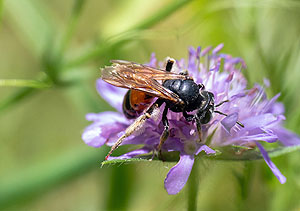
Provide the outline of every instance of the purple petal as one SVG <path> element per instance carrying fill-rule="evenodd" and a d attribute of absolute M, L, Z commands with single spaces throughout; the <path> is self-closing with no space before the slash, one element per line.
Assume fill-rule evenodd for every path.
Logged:
<path fill-rule="evenodd" d="M 283 175 L 282 174 L 279 170 L 271 160 L 269 157 L 267 152 L 260 143 L 256 142 L 256 144 L 259 149 L 260 150 L 265 161 L 270 168 L 273 173 L 278 179 L 281 184 L 284 184 L 286 181 L 286 177 Z"/>
<path fill-rule="evenodd" d="M 151 145 L 158 144 L 156 143 L 160 141 L 159 140 L 160 134 L 153 132 L 153 128 L 149 127 L 144 129 L 145 128 L 139 129 L 141 130 L 134 133 L 134 134 L 130 136 L 125 140 L 124 139 L 124 144 L 132 144 L 136 145 L 141 144 L 147 144 Z"/>
<path fill-rule="evenodd" d="M 117 157 L 112 157 L 111 155 L 108 159 L 108 160 L 123 159 L 129 159 L 139 155 L 141 155 L 149 153 L 152 149 L 146 148 L 142 148 L 140 149 L 134 150 L 130 152 L 129 152 Z"/>
<path fill-rule="evenodd" d="M 105 144 L 106 138 L 102 137 L 101 136 L 102 128 L 97 125 L 96 125 L 93 124 L 86 128 L 82 135 L 82 138 L 87 145 L 95 147 L 99 147 Z"/>
<path fill-rule="evenodd" d="M 95 121 L 94 123 L 87 127 L 84 131 L 82 135 L 82 138 L 86 144 L 90 145 L 88 146 L 98 147 L 102 146 L 107 140 L 109 138 L 113 135 L 123 130 L 127 127 L 127 124 L 125 124 L 129 121 L 125 119 L 124 116 L 116 112 L 101 112 L 103 113 L 96 114 L 90 113 L 92 114 L 87 114 L 86 119 Z"/>
<path fill-rule="evenodd" d="M 276 115 L 283 114 L 284 112 L 284 107 L 282 103 L 280 103 L 276 102 L 279 97 L 280 97 L 280 93 L 279 93 L 276 95 L 271 99 L 269 101 L 264 107 L 261 112 L 262 113 L 272 113 Z"/>
<path fill-rule="evenodd" d="M 86 128 L 83 133 L 82 136 L 83 141 L 88 145 L 94 147 L 99 147 L 106 143 L 106 142 L 108 139 L 121 131 L 125 130 L 126 126 L 121 124 L 116 123 L 114 124 L 106 124 L 102 125 L 98 123 L 94 123 Z"/>
<path fill-rule="evenodd" d="M 234 72 L 231 72 L 227 78 L 226 81 L 228 83 L 232 81 L 234 74 Z"/>
<path fill-rule="evenodd" d="M 263 141 L 271 143 L 276 141 L 278 140 L 278 136 L 274 134 L 266 133 L 262 133 L 258 134 L 244 136 L 241 136 L 234 139 L 231 141 L 245 141 L 249 142 L 258 141 Z"/>
<path fill-rule="evenodd" d="M 200 58 L 201 48 L 199 45 L 197 48 L 196 55 L 197 59 L 199 59 Z"/>
<path fill-rule="evenodd" d="M 236 112 L 234 113 L 233 113 L 224 118 L 221 122 L 221 123 L 224 127 L 227 132 L 230 133 L 231 128 L 235 125 L 238 120 L 238 113 Z"/>
<path fill-rule="evenodd" d="M 213 55 L 218 53 L 224 46 L 224 44 L 222 43 L 220 44 L 216 47 L 213 49 L 212 53 Z"/>
<path fill-rule="evenodd" d="M 165 150 L 169 152 L 172 151 L 179 151 L 183 152 L 184 150 L 184 145 L 180 139 L 178 138 L 169 137 L 165 143 L 164 143 L 162 148 L 164 149 L 162 150 Z M 159 141 L 159 137 L 157 137 L 157 139 L 156 143 L 160 142 Z"/>
<path fill-rule="evenodd" d="M 126 94 L 127 90 L 122 88 L 117 87 L 107 83 L 101 79 L 98 79 L 96 83 L 96 87 L 98 92 L 102 98 L 108 102 L 108 103 L 118 111 L 121 113 L 122 111 L 122 107 L 124 95 Z"/>
<path fill-rule="evenodd" d="M 243 61 L 241 58 L 233 58 L 229 60 L 228 61 L 228 62 L 233 64 L 237 64 Z"/>
<path fill-rule="evenodd" d="M 165 180 L 165 189 L 167 190 L 168 194 L 172 195 L 176 194 L 181 191 L 182 187 L 183 188 L 187 181 L 192 169 L 194 162 L 194 156 L 192 155 L 180 155 L 180 159 L 178 163 L 173 167 L 171 169 L 167 175 L 166 179 Z"/>
<path fill-rule="evenodd" d="M 217 153 L 215 151 L 206 145 L 202 145 L 196 152 L 195 154 L 198 155 L 201 151 L 205 151 L 206 154 L 212 154 Z"/>
<path fill-rule="evenodd" d="M 192 47 L 190 47 L 189 50 L 189 56 L 188 67 L 188 71 L 194 73 L 198 72 L 197 71 L 196 60 L 196 53 L 197 53 L 195 49 Z"/>
<path fill-rule="evenodd" d="M 146 64 L 149 66 L 155 68 L 157 67 L 157 60 L 155 54 L 156 53 L 152 53 L 151 55 L 150 62 Z"/>
<path fill-rule="evenodd" d="M 281 127 L 279 127 L 274 129 L 273 128 L 274 133 L 278 136 L 279 140 L 283 145 L 287 146 L 291 146 L 300 145 L 300 137 L 290 131 L 285 129 Z"/>
<path fill-rule="evenodd" d="M 86 115 L 86 119 L 89 121 L 98 121 L 104 124 L 106 123 L 110 123 L 117 122 L 127 123 L 129 122 L 122 114 L 115 112 L 109 111 L 105 111 L 107 112 L 95 113 L 90 113 Z"/>
<path fill-rule="evenodd" d="M 255 116 L 250 117 L 242 121 L 244 125 L 246 129 L 247 127 L 247 130 L 251 130 L 251 129 L 263 127 L 268 125 L 277 120 L 277 119 L 273 114 L 268 113 L 264 114 L 263 114 Z"/>
<path fill-rule="evenodd" d="M 205 56 L 212 48 L 212 46 L 208 46 L 210 47 L 206 47 L 201 53 L 200 56 Z"/>
<path fill-rule="evenodd" d="M 264 84 L 266 87 L 270 87 L 270 80 L 266 78 L 263 79 Z"/>
<path fill-rule="evenodd" d="M 274 105 L 266 112 L 269 112 L 275 115 L 280 115 L 284 114 L 285 110 L 285 108 L 283 104 L 284 103 L 275 102 L 277 103 L 272 104 Z"/>

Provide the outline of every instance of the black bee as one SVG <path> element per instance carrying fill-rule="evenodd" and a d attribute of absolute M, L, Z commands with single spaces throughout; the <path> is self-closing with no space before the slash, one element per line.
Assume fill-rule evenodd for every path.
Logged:
<path fill-rule="evenodd" d="M 196 84 L 192 77 L 185 72 L 179 74 L 171 72 L 175 60 L 169 59 L 166 64 L 165 70 L 153 68 L 148 66 L 127 61 L 116 60 L 112 60 L 113 65 L 103 68 L 101 78 L 105 81 L 115 86 L 129 89 L 124 98 L 123 109 L 125 116 L 130 119 L 137 118 L 126 130 L 124 135 L 119 138 L 105 158 L 107 160 L 112 153 L 122 142 L 125 138 L 129 136 L 144 123 L 147 119 L 151 118 L 153 112 L 165 102 L 165 107 L 162 116 L 162 121 L 164 126 L 164 130 L 161 136 L 157 149 L 160 156 L 162 146 L 169 136 L 169 123 L 167 117 L 168 110 L 175 112 L 182 112 L 184 117 L 189 122 L 195 120 L 199 137 L 199 142 L 202 142 L 201 127 L 202 124 L 207 124 L 212 118 L 214 112 L 226 116 L 228 115 L 214 109 L 227 101 L 223 101 L 215 106 L 213 93 L 205 90 L 204 84 Z M 193 114 L 187 114 L 192 111 L 197 111 Z M 156 102 L 152 102 L 155 97 L 157 97 Z M 243 127 L 243 125 L 239 122 L 236 123 Z"/>

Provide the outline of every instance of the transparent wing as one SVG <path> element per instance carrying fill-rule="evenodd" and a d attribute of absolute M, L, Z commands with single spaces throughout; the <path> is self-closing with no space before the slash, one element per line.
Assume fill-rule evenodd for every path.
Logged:
<path fill-rule="evenodd" d="M 161 80 L 180 79 L 186 79 L 190 77 L 162 70 L 149 67 L 144 65 L 126 61 L 118 60 L 112 60 L 113 65 L 103 68 L 101 77 L 105 81 L 115 86 L 143 91 L 151 95 L 169 100 L 175 102 L 181 102 L 179 96 L 170 90 L 162 86 L 163 85 L 157 81 Z"/>

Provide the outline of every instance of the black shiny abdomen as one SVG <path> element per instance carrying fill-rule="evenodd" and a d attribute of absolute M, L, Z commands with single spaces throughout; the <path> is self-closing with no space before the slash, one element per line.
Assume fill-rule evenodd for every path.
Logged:
<path fill-rule="evenodd" d="M 181 100 L 183 100 L 185 105 L 184 106 L 172 103 L 173 102 L 167 103 L 170 109 L 174 112 L 181 112 L 186 111 L 188 112 L 193 111 L 198 108 L 202 101 L 203 101 L 203 97 L 199 94 L 199 86 L 191 79 L 182 80 L 181 79 L 177 79 L 173 80 L 166 80 L 162 85 L 175 93 L 179 96 Z"/>

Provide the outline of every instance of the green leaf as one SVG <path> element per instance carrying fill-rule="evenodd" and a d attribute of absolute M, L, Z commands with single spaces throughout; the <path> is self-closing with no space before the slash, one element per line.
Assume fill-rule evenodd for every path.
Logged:
<path fill-rule="evenodd" d="M 216 149 L 218 153 L 214 156 L 210 156 L 209 158 L 220 160 L 228 160 L 245 161 L 262 159 L 263 158 L 261 154 L 256 148 L 254 149 L 248 149 L 244 147 L 238 146 L 225 146 L 227 147 L 218 148 Z M 275 157 L 276 157 L 289 153 L 299 150 L 300 150 L 300 145 L 296 146 L 286 147 L 279 147 L 272 149 L 267 150 L 270 158 Z"/>
<path fill-rule="evenodd" d="M 150 153 L 137 156 L 138 157 L 127 159 L 120 159 L 108 160 L 104 161 L 101 163 L 101 167 L 108 165 L 122 164 L 126 164 L 134 162 L 146 162 L 157 161 L 161 161 L 161 160 L 151 152 Z M 177 162 L 179 159 L 179 152 L 175 151 L 171 152 L 162 152 L 162 157 L 164 162 Z"/>
<path fill-rule="evenodd" d="M 282 147 L 280 147 L 272 150 L 268 150 L 268 153 L 270 157 L 276 157 L 286 154 L 294 152 L 300 150 L 300 145 L 296 145 L 298 146 Z"/>
<path fill-rule="evenodd" d="M 104 161 L 101 163 L 101 167 L 103 167 L 108 165 L 112 165 L 119 164 L 117 165 L 125 164 L 129 164 L 133 162 L 148 162 L 152 161 L 150 159 L 140 158 L 132 158 L 128 159 L 120 159 L 108 160 Z"/>

